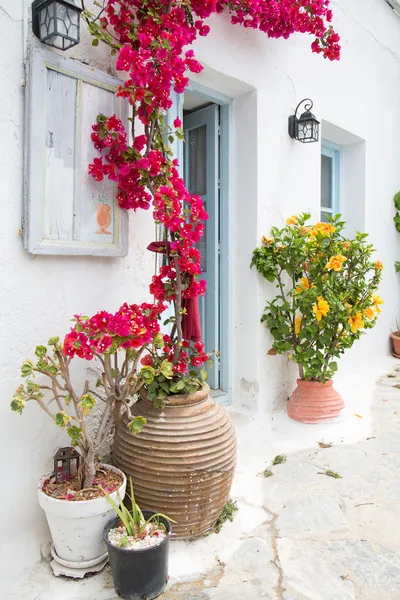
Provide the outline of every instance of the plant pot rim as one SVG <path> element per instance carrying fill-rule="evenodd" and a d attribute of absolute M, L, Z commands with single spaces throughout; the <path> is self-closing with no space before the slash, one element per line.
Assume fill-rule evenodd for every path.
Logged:
<path fill-rule="evenodd" d="M 397 332 L 391 332 L 391 337 L 396 339 L 400 339 L 400 331 L 395 331 Z"/>
<path fill-rule="evenodd" d="M 201 388 L 192 394 L 177 394 L 171 395 L 167 397 L 166 402 L 167 406 L 172 408 L 193 405 L 198 404 L 202 402 L 206 399 L 209 394 L 210 390 L 209 386 L 206 382 Z M 140 397 L 147 402 L 153 404 L 153 401 L 149 399 L 146 388 L 144 386 L 140 391 Z"/>
<path fill-rule="evenodd" d="M 103 496 L 86 500 L 81 500 L 73 502 L 64 498 L 54 498 L 45 493 L 42 488 L 44 481 L 50 477 L 54 473 L 47 473 L 40 478 L 38 482 L 37 487 L 38 494 L 42 497 L 44 497 L 46 502 L 48 502 L 54 506 L 57 504 L 65 503 L 77 505 L 81 507 L 90 505 L 95 502 L 107 499 Z M 120 491 L 127 481 L 126 476 L 123 471 L 113 465 L 109 465 L 104 463 L 100 463 L 100 466 L 106 469 L 118 472 L 122 477 L 122 481 L 120 486 L 110 494 L 113 495 Z"/>
<path fill-rule="evenodd" d="M 103 531 L 103 539 L 106 543 L 107 547 L 122 553 L 129 554 L 145 553 L 159 548 L 166 544 L 172 533 L 172 527 L 171 523 L 168 519 L 164 519 L 167 524 L 168 532 L 164 540 L 159 544 L 147 548 L 137 549 L 132 549 L 120 548 L 112 544 L 108 539 L 108 534 L 111 529 L 121 522 L 119 515 L 107 523 Z M 149 511 L 143 510 L 143 515 L 149 514 L 149 516 L 157 513 L 154 511 Z"/>
<path fill-rule="evenodd" d="M 328 380 L 324 383 L 320 381 L 310 381 L 299 378 L 298 380 L 297 378 L 297 383 L 298 385 L 317 386 L 331 386 L 333 385 L 333 381 L 332 379 Z"/>

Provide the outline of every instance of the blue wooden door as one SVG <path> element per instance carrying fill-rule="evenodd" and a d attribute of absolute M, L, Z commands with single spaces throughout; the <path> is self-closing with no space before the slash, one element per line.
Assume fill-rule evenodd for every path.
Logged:
<path fill-rule="evenodd" d="M 202 199 L 209 217 L 205 224 L 205 233 L 198 246 L 202 256 L 201 263 L 204 278 L 207 283 L 207 296 L 199 298 L 202 329 L 206 352 L 214 352 L 218 354 L 214 361 L 214 366 L 209 369 L 209 384 L 212 389 L 219 389 L 219 354 L 220 346 L 219 323 L 220 304 L 219 281 L 219 137 L 219 106 L 212 105 L 184 116 L 183 124 L 185 133 L 184 154 L 184 174 L 185 182 L 191 194 L 199 195 Z"/>

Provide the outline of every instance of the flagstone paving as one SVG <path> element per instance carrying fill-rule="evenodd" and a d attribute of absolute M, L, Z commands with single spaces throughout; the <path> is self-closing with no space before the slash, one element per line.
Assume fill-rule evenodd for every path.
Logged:
<path fill-rule="evenodd" d="M 343 445 L 304 451 L 288 456 L 286 463 L 274 468 L 274 475 L 263 480 L 263 503 L 266 519 L 264 524 L 242 540 L 242 543 L 227 561 L 194 581 L 175 584 L 162 596 L 163 600 L 388 600 L 400 600 L 400 390 L 394 387 L 400 383 L 397 378 L 385 378 L 379 386 L 372 406 L 374 431 L 368 439 L 351 446 Z M 339 474 L 341 478 L 336 479 L 325 474 L 329 470 Z"/>
<path fill-rule="evenodd" d="M 266 478 L 248 473 L 248 488 L 256 481 L 258 502 L 239 503 L 240 509 L 233 524 L 228 524 L 222 534 L 187 544 L 172 544 L 173 572 L 184 572 L 183 565 L 179 571 L 176 563 L 186 559 L 192 579 L 178 581 L 171 579 L 168 589 L 160 598 L 168 600 L 400 600 L 400 367 L 393 377 L 384 377 L 377 388 L 372 406 L 373 430 L 365 440 L 351 445 L 337 442 L 331 447 L 322 448 L 316 443 L 315 448 L 288 455 L 286 462 L 272 468 L 273 476 Z M 82 581 L 68 581 L 52 577 L 47 563 L 38 564 L 19 581 L 18 590 L 6 594 L 6 600 L 116 600 L 109 566 L 103 573 Z M 205 553 L 208 558 L 209 570 L 205 572 L 200 559 Z M 337 473 L 341 478 L 329 477 L 328 470 Z M 251 524 L 243 528 L 243 520 Z"/>

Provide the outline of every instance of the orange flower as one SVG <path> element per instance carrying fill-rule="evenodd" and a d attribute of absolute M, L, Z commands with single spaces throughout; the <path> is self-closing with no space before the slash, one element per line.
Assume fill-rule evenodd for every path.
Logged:
<path fill-rule="evenodd" d="M 309 290 L 310 289 L 310 285 L 309 281 L 307 277 L 304 277 L 300 279 L 298 288 L 297 286 L 296 288 L 296 292 L 301 292 L 305 290 Z"/>
<path fill-rule="evenodd" d="M 343 241 L 342 243 L 342 247 L 345 249 L 350 249 L 351 247 L 351 243 L 347 241 Z"/>
<path fill-rule="evenodd" d="M 299 231 L 301 235 L 306 235 L 310 233 L 311 229 L 311 228 L 306 226 L 302 226 Z"/>
<path fill-rule="evenodd" d="M 289 225 L 296 225 L 298 221 L 298 217 L 295 215 L 293 215 L 286 220 L 286 224 Z"/>
<path fill-rule="evenodd" d="M 271 237 L 266 237 L 264 234 L 262 237 L 262 243 L 266 245 L 269 245 L 273 243 L 274 241 L 275 240 Z"/>
<path fill-rule="evenodd" d="M 354 315 L 351 315 L 348 320 L 348 322 L 351 326 L 351 332 L 356 333 L 358 329 L 364 328 L 364 322 L 362 316 L 363 315 L 359 312 Z"/>
<path fill-rule="evenodd" d="M 316 303 L 313 307 L 313 311 L 318 321 L 321 321 L 322 317 L 326 316 L 330 309 L 329 306 L 328 302 L 321 296 L 319 296 L 317 300 L 317 305 Z"/>
<path fill-rule="evenodd" d="M 315 238 L 319 234 L 324 236 L 327 237 L 329 236 L 336 231 L 336 229 L 332 224 L 328 223 L 319 222 L 312 228 L 311 232 L 311 236 Z"/>
<path fill-rule="evenodd" d="M 375 271 L 376 270 L 382 270 L 383 268 L 383 263 L 380 261 L 376 261 L 374 264 Z"/>
<path fill-rule="evenodd" d="M 343 263 L 348 259 L 342 255 L 336 255 L 338 256 L 331 257 L 325 268 L 325 269 L 329 270 L 333 270 L 337 272 L 341 271 L 342 269 Z"/>
<path fill-rule="evenodd" d="M 304 317 L 300 316 L 297 316 L 295 320 L 295 334 L 298 335 L 301 329 L 302 318 Z"/>
<path fill-rule="evenodd" d="M 375 315 L 374 310 L 370 307 L 366 309 L 364 309 L 363 313 L 366 318 L 370 320 L 372 320 L 373 319 Z"/>

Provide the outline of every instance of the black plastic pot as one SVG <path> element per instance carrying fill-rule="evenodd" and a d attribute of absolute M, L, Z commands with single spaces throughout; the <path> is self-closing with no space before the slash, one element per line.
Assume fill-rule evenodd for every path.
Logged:
<path fill-rule="evenodd" d="M 115 589 L 118 595 L 125 600 L 152 600 L 162 594 L 167 584 L 168 576 L 169 543 L 170 535 L 165 538 L 159 545 L 141 550 L 131 550 L 117 547 L 111 544 L 108 539 L 108 532 L 120 524 L 120 518 L 116 517 L 106 525 L 103 535 L 108 551 Z M 168 533 L 172 532 L 169 520 L 160 517 L 160 521 L 166 526 Z M 146 520 L 153 515 L 154 511 L 142 511 Z"/>

